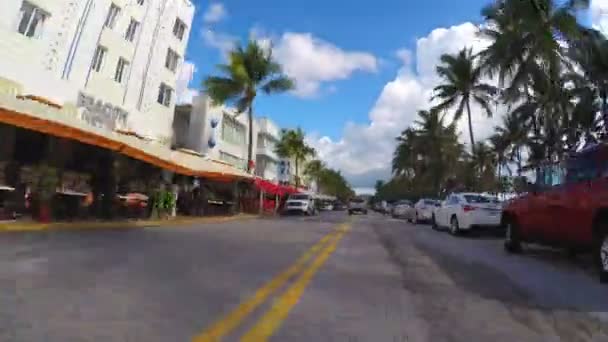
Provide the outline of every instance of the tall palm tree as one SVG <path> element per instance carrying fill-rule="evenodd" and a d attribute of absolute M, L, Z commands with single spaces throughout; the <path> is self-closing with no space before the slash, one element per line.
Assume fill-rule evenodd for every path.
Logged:
<path fill-rule="evenodd" d="M 320 180 L 324 170 L 326 169 L 325 163 L 318 159 L 314 159 L 307 163 L 305 168 L 304 170 L 304 174 L 305 174 L 313 179 L 316 183 L 318 192 L 321 187 L 321 183 Z"/>
<path fill-rule="evenodd" d="M 458 141 L 455 124 L 445 125 L 443 116 L 437 111 L 433 110 L 427 111 L 423 110 L 418 112 L 418 118 L 411 127 L 403 131 L 401 136 L 397 138 L 398 142 L 393 158 L 393 171 L 395 178 L 399 180 L 400 184 L 411 183 L 411 187 L 418 195 L 437 195 L 443 182 L 449 177 L 462 152 L 462 146 Z"/>
<path fill-rule="evenodd" d="M 396 176 L 402 176 L 411 177 L 414 173 L 413 167 L 416 160 L 416 151 L 420 150 L 415 147 L 417 131 L 413 127 L 409 127 L 402 132 L 400 136 L 396 138 L 398 144 L 393 154 L 392 167 L 393 174 Z"/>
<path fill-rule="evenodd" d="M 230 53 L 228 64 L 221 64 L 217 66 L 222 76 L 209 76 L 204 82 L 204 88 L 214 104 L 220 105 L 226 103 L 234 104 L 239 114 L 247 111 L 249 127 L 248 138 L 248 171 L 251 172 L 251 163 L 253 159 L 253 109 L 254 101 L 260 91 L 266 94 L 274 94 L 288 91 L 294 87 L 294 82 L 282 73 L 282 67 L 274 60 L 271 50 L 262 48 L 255 40 L 250 40 L 245 48 L 238 44 Z"/>
<path fill-rule="evenodd" d="M 518 174 L 521 174 L 522 164 L 522 149 L 527 142 L 528 134 L 528 127 L 524 125 L 517 115 L 511 112 L 503 117 L 501 125 L 495 127 L 495 131 L 496 133 L 507 147 L 506 152 L 508 161 L 517 163 L 518 169 Z"/>
<path fill-rule="evenodd" d="M 487 49 L 480 53 L 481 67 L 491 75 L 498 73 L 501 87 L 508 78 L 509 84 L 502 93 L 503 100 L 507 103 L 516 103 L 522 100 L 527 101 L 531 94 L 530 85 L 534 79 L 547 78 L 550 83 L 559 83 L 565 66 L 570 66 L 570 59 L 566 58 L 566 46 L 576 45 L 583 31 L 576 18 L 578 11 L 589 7 L 589 0 L 571 0 L 567 1 L 545 0 L 496 0 L 481 11 L 487 23 L 480 33 L 492 42 Z M 535 135 L 540 135 L 540 118 L 533 118 L 532 124 Z"/>
<path fill-rule="evenodd" d="M 433 109 L 438 110 L 445 110 L 453 107 L 457 107 L 454 113 L 454 121 L 458 121 L 461 119 L 465 109 L 467 114 L 469 133 L 471 148 L 473 150 L 475 146 L 475 142 L 473 130 L 470 105 L 472 101 L 480 106 L 490 118 L 493 114 L 491 106 L 493 98 L 497 91 L 495 87 L 482 81 L 482 73 L 480 68 L 476 66 L 475 59 L 470 48 L 464 48 L 455 55 L 445 54 L 441 56 L 441 63 L 436 69 L 439 76 L 443 79 L 443 83 L 434 88 L 434 94 L 433 99 L 439 99 L 441 102 Z"/>
<path fill-rule="evenodd" d="M 281 132 L 281 136 L 279 141 L 275 147 L 275 151 L 280 157 L 293 159 L 295 164 L 295 179 L 296 187 L 300 186 L 299 168 L 300 162 L 304 161 L 306 158 L 314 156 L 317 152 L 305 142 L 305 135 L 301 127 L 294 130 L 290 129 L 290 130 L 283 129 Z"/>
<path fill-rule="evenodd" d="M 509 147 L 509 143 L 501 134 L 495 133 L 487 139 L 488 140 L 492 154 L 494 155 L 494 159 L 496 163 L 497 173 L 497 177 L 500 179 L 502 176 L 502 170 L 504 166 L 511 175 L 511 170 L 508 165 L 507 151 Z"/>

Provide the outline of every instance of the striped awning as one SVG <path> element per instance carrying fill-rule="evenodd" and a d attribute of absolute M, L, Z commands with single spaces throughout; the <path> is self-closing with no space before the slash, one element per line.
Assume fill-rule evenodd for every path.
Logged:
<path fill-rule="evenodd" d="M 18 98 L 14 95 L 0 93 L 0 123 L 3 123 L 59 137 L 73 140 L 111 150 L 173 172 L 184 175 L 209 178 L 217 180 L 252 179 L 251 175 L 242 170 L 195 154 L 172 150 L 165 146 L 142 139 L 134 135 L 129 135 L 92 126 L 80 119 L 75 107 L 67 107 L 57 108 L 32 98 L 22 97 Z"/>

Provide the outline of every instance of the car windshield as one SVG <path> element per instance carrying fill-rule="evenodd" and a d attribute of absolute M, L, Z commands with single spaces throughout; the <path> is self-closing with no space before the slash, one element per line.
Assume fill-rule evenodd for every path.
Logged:
<path fill-rule="evenodd" d="M 291 195 L 289 198 L 289 200 L 308 200 L 309 198 L 309 196 L 308 195 L 304 195 L 300 194 L 301 195 Z"/>
<path fill-rule="evenodd" d="M 425 205 L 433 205 L 437 204 L 437 201 L 431 200 L 424 200 L 423 203 Z"/>
<path fill-rule="evenodd" d="M 491 203 L 492 201 L 488 197 L 480 195 L 464 195 L 464 197 L 468 204 L 469 203 L 475 204 L 478 203 Z"/>

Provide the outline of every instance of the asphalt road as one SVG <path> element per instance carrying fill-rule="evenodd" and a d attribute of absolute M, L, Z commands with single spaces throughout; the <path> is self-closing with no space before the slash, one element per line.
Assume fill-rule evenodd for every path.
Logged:
<path fill-rule="evenodd" d="M 17 233 L 0 235 L 0 341 L 230 341 L 507 341 L 608 341 L 608 288 L 598 283 L 584 258 L 572 261 L 561 253 L 533 247 L 522 256 L 510 256 L 503 253 L 500 238 L 486 235 L 456 238 L 423 225 L 416 226 L 375 214 L 350 218 L 340 212 L 313 217 L 291 217 L 153 229 L 80 232 Z"/>

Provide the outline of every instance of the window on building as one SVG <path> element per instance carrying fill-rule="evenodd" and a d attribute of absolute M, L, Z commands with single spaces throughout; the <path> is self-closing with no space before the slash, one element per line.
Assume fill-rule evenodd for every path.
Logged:
<path fill-rule="evenodd" d="M 221 160 L 233 166 L 241 169 L 245 169 L 246 167 L 246 163 L 244 159 L 238 157 L 228 153 L 222 152 L 220 152 L 220 160 Z"/>
<path fill-rule="evenodd" d="M 104 63 L 105 58 L 107 54 L 107 48 L 106 48 L 102 46 L 98 46 L 93 57 L 92 68 L 94 71 L 99 72 L 102 70 Z"/>
<path fill-rule="evenodd" d="M 125 59 L 121 57 L 122 58 L 119 58 L 115 74 L 114 80 L 119 83 L 122 83 L 127 73 L 128 65 L 129 67 L 129 62 Z"/>
<path fill-rule="evenodd" d="M 157 100 L 158 103 L 168 107 L 171 105 L 171 100 L 173 89 L 162 82 L 159 89 L 158 99 Z"/>
<path fill-rule="evenodd" d="M 49 14 L 37 7 L 29 3 L 24 1 L 21 8 L 19 25 L 17 29 L 19 33 L 29 37 L 37 38 L 40 37 L 44 23 L 49 16 Z"/>
<path fill-rule="evenodd" d="M 137 4 L 139 5 L 143 5 L 144 4 L 144 0 L 137 0 Z"/>
<path fill-rule="evenodd" d="M 108 12 L 104 25 L 109 28 L 112 29 L 114 28 L 115 24 L 120 13 L 120 8 L 116 5 L 112 3 Z"/>
<path fill-rule="evenodd" d="M 185 23 L 178 18 L 177 18 L 175 22 L 173 30 L 173 34 L 180 40 L 183 40 L 185 34 L 186 28 L 186 27 Z"/>
<path fill-rule="evenodd" d="M 239 145 L 244 145 L 246 140 L 246 132 L 245 126 L 240 123 L 229 115 L 224 113 L 222 124 L 221 136 L 223 140 L 232 144 Z"/>
<path fill-rule="evenodd" d="M 168 49 L 165 65 L 166 67 L 167 68 L 173 72 L 176 72 L 177 68 L 180 58 L 178 54 L 174 51 L 172 49 Z"/>
<path fill-rule="evenodd" d="M 139 27 L 139 23 L 135 19 L 131 18 L 129 25 L 125 34 L 125 39 L 128 41 L 133 42 L 135 39 Z"/>

